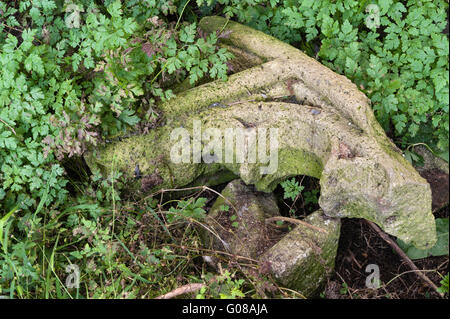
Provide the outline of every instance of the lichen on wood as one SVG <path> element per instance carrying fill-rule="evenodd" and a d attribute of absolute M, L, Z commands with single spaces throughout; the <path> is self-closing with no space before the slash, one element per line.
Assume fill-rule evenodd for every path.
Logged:
<path fill-rule="evenodd" d="M 210 82 L 181 92 L 176 97 L 159 105 L 165 119 L 165 125 L 152 130 L 146 135 L 130 137 L 91 151 L 86 155 L 87 164 L 93 169 L 97 168 L 107 172 L 116 169 L 131 177 L 137 163 L 143 175 L 159 174 L 158 184 L 144 190 L 137 180 L 130 188 L 144 193 L 167 187 L 182 187 L 206 175 L 213 176 L 215 172 L 229 171 L 231 176 L 239 176 L 246 184 L 254 184 L 259 191 L 271 192 L 280 181 L 295 175 L 307 175 L 320 178 L 321 192 L 319 203 L 326 215 L 336 217 L 361 217 L 377 223 L 387 232 L 421 248 L 431 247 L 436 241 L 435 223 L 431 210 L 431 193 L 429 185 L 403 157 L 400 150 L 390 141 L 374 117 L 369 100 L 353 83 L 343 76 L 337 74 L 293 47 L 263 33 L 231 21 L 225 25 L 225 31 L 231 31 L 229 38 L 223 40 L 228 47 L 233 46 L 238 50 L 245 51 L 253 58 L 259 57 L 264 63 L 231 75 L 227 82 L 219 81 Z M 219 129 L 234 128 L 278 128 L 278 168 L 273 174 L 260 174 L 261 163 L 173 163 L 170 159 L 171 142 L 170 133 L 179 126 L 187 130 L 192 138 L 194 121 L 200 121 L 202 127 L 211 127 Z M 219 17 L 206 17 L 198 24 L 206 32 L 220 31 L 227 21 Z"/>

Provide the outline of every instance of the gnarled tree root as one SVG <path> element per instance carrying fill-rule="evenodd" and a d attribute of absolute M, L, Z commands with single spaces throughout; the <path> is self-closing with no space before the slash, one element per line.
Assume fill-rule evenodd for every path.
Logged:
<path fill-rule="evenodd" d="M 143 136 L 133 136 L 91 151 L 84 156 L 91 169 L 99 169 L 108 174 L 113 168 L 122 171 L 130 180 L 131 189 L 145 193 L 163 188 L 178 187 L 191 184 L 198 178 L 206 176 L 214 177 L 209 184 L 224 182 L 239 176 L 246 184 L 254 184 L 259 191 L 272 191 L 280 181 L 290 176 L 307 175 L 320 178 L 321 192 L 319 203 L 325 214 L 335 217 L 360 217 L 377 223 L 386 232 L 413 244 L 419 248 L 426 248 L 434 245 L 436 238 L 434 218 L 431 211 L 431 193 L 429 185 L 402 156 L 401 152 L 387 137 L 375 118 L 368 99 L 352 82 L 294 48 L 263 33 L 230 21 L 224 29 L 231 32 L 229 39 L 224 40 L 227 46 L 246 53 L 237 56 L 235 63 L 254 66 L 230 76 L 228 82 L 216 81 L 202 85 L 180 93 L 176 97 L 160 105 L 167 123 Z M 228 128 L 240 128 L 246 132 L 259 129 L 278 129 L 278 163 L 276 171 L 269 174 L 261 173 L 262 163 L 203 163 L 176 163 L 170 158 L 175 142 L 170 135 L 177 128 L 184 128 L 189 134 L 188 142 L 193 145 L 198 125 L 203 129 L 212 128 L 224 131 Z M 200 23 L 200 27 L 207 32 L 220 31 L 227 21 L 219 17 L 206 17 Z M 244 145 L 247 150 L 255 141 L 238 141 L 238 147 Z M 139 180 L 133 178 L 135 169 L 138 164 L 142 176 Z M 222 153 L 236 150 L 236 146 L 226 150 L 226 144 Z"/>

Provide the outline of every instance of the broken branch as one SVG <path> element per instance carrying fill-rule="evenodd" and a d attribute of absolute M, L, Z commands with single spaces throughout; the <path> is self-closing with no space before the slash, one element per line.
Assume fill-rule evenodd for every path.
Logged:
<path fill-rule="evenodd" d="M 188 284 L 175 289 L 172 291 L 163 295 L 157 297 L 154 299 L 170 299 L 183 294 L 194 292 L 199 290 L 206 285 L 202 283 L 191 283 L 193 284 Z"/>
<path fill-rule="evenodd" d="M 434 290 L 442 297 L 444 297 L 444 295 L 438 291 L 438 287 L 422 272 L 406 254 L 396 243 L 373 222 L 365 220 L 368 225 L 378 233 L 380 237 L 388 243 L 394 250 L 409 266 L 426 284 Z"/>

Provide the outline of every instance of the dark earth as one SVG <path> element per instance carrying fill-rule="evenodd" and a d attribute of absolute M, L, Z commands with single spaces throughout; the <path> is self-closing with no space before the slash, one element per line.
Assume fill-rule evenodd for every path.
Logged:
<path fill-rule="evenodd" d="M 428 286 L 416 275 L 401 257 L 392 250 L 391 246 L 384 241 L 364 220 L 356 219 L 343 219 L 334 275 L 330 278 L 324 297 L 331 299 L 354 299 L 359 298 L 382 299 L 417 299 L 440 298 L 440 296 Z M 426 275 L 438 286 L 442 278 L 439 274 L 443 276 L 448 272 L 449 259 L 447 255 L 439 257 L 430 257 L 413 261 L 418 268 L 425 271 Z M 370 272 L 364 272 L 368 264 L 375 264 L 379 266 L 382 287 L 376 290 L 366 288 L 365 281 Z M 440 217 L 448 217 L 448 207 L 439 212 Z"/>
<path fill-rule="evenodd" d="M 405 261 L 371 228 L 364 219 L 356 219 L 342 218 L 341 233 L 335 265 L 335 271 L 329 280 L 324 293 L 318 297 L 330 299 L 434 299 L 441 297 L 412 271 Z M 422 176 L 427 179 L 432 189 L 433 211 L 436 218 L 444 218 L 449 216 L 449 175 L 439 170 L 429 170 L 422 172 Z M 413 261 L 418 268 L 425 271 L 426 275 L 439 287 L 443 276 L 448 273 L 449 260 L 448 256 L 430 257 Z M 288 204 L 282 197 L 283 190 L 279 187 L 274 191 L 278 198 L 281 215 L 289 217 L 303 217 L 320 207 L 315 203 L 305 205 L 305 198 L 299 198 L 292 206 Z M 365 283 L 367 276 L 371 273 L 365 271 L 368 264 L 377 264 L 380 270 L 381 289 L 367 289 Z M 298 176 L 297 179 L 305 188 L 302 193 L 320 188 L 317 180 L 306 176 Z M 272 246 L 284 235 L 282 231 L 273 229 L 268 232 L 267 241 L 264 245 L 266 249 Z M 227 218 L 219 218 L 225 228 L 232 228 L 228 215 Z M 288 211 L 290 206 L 296 211 L 295 215 Z"/>
<path fill-rule="evenodd" d="M 363 219 L 342 219 L 341 233 L 335 267 L 335 273 L 329 280 L 324 297 L 331 299 L 351 299 L 360 298 L 383 299 L 418 299 L 441 298 L 438 294 L 416 275 L 406 263 Z M 449 175 L 440 170 L 428 170 L 420 173 L 430 184 L 432 191 L 432 205 L 435 218 L 449 218 Z M 449 260 L 448 256 L 430 257 L 413 261 L 418 268 L 425 271 L 426 275 L 439 287 L 443 275 L 448 274 Z M 374 264 L 379 265 L 382 287 L 376 290 L 366 288 L 365 281 L 370 272 L 364 272 L 368 264 Z"/>

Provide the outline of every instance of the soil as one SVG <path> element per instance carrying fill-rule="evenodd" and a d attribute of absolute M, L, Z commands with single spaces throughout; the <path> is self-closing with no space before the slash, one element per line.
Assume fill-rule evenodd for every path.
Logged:
<path fill-rule="evenodd" d="M 329 299 L 436 299 L 441 297 L 433 289 L 428 286 L 415 274 L 401 257 L 362 219 L 355 219 L 343 218 L 337 256 L 335 262 L 335 271 L 329 280 L 323 297 Z M 422 171 L 422 175 L 431 184 L 433 198 L 433 208 L 442 207 L 442 203 L 448 203 L 448 175 L 440 171 Z M 448 273 L 449 259 L 448 255 L 440 257 L 430 257 L 413 261 L 419 269 L 424 270 L 426 275 L 439 287 L 442 276 Z M 279 199 L 279 206 L 282 216 L 295 217 L 304 217 L 319 208 L 316 202 L 305 205 L 304 198 L 299 198 L 293 206 L 297 212 L 296 216 L 292 216 L 289 212 L 289 206 L 282 197 L 283 191 L 279 186 L 274 192 Z M 366 288 L 365 281 L 370 272 L 364 271 L 369 264 L 376 264 L 379 268 L 382 287 L 378 290 Z M 266 240 L 261 243 L 261 251 L 268 249 L 287 233 L 272 227 L 267 227 Z M 319 188 L 318 181 L 312 178 L 299 176 L 298 179 L 305 188 L 303 192 Z M 231 220 L 228 212 L 224 212 L 218 216 L 218 221 L 224 228 L 232 230 Z M 433 215 L 437 218 L 445 218 L 449 216 L 449 206 L 437 210 Z M 208 198 L 207 208 L 209 209 L 217 196 L 213 192 L 206 191 L 201 195 Z M 223 189 L 224 185 L 213 187 L 219 192 Z"/>
<path fill-rule="evenodd" d="M 428 286 L 415 274 L 411 270 L 402 258 L 363 220 L 359 219 L 342 219 L 341 233 L 335 267 L 335 273 L 329 280 L 324 297 L 331 299 L 353 299 L 357 298 L 370 299 L 417 299 L 440 298 L 438 294 Z M 430 257 L 413 261 L 418 268 L 425 271 L 426 275 L 439 287 L 442 276 L 448 273 L 449 259 L 447 255 L 440 257 Z M 378 290 L 366 288 L 365 282 L 367 277 L 371 272 L 365 272 L 366 267 L 370 264 L 376 264 L 379 268 L 382 287 Z M 448 217 L 448 206 L 435 214 L 435 217 Z"/>

